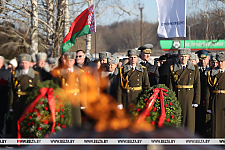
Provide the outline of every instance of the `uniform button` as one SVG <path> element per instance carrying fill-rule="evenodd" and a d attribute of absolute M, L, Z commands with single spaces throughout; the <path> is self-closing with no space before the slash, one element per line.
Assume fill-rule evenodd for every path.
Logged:
<path fill-rule="evenodd" d="M 136 80 L 139 81 L 139 79 Z"/>
<path fill-rule="evenodd" d="M 33 87 L 33 85 L 29 84 L 29 87 Z"/>
<path fill-rule="evenodd" d="M 32 82 L 32 80 L 29 80 L 29 82 Z"/>
<path fill-rule="evenodd" d="M 137 85 L 139 85 L 138 83 Z"/>
<path fill-rule="evenodd" d="M 191 81 L 191 78 L 190 79 Z"/>
<path fill-rule="evenodd" d="M 21 91 L 21 89 L 18 89 L 18 91 Z"/>
<path fill-rule="evenodd" d="M 128 94 L 130 91 L 131 90 L 127 90 Z"/>
<path fill-rule="evenodd" d="M 190 91 L 190 88 L 189 89 Z"/>
<path fill-rule="evenodd" d="M 20 86 L 20 84 L 17 85 Z"/>
<path fill-rule="evenodd" d="M 178 91 L 180 91 L 179 89 Z"/>
<path fill-rule="evenodd" d="M 139 75 L 138 74 L 138 76 L 139 76 Z"/>
<path fill-rule="evenodd" d="M 20 97 L 20 95 L 17 96 Z"/>
<path fill-rule="evenodd" d="M 67 82 L 65 85 L 66 86 L 68 86 Z"/>
<path fill-rule="evenodd" d="M 129 88 L 129 85 L 128 86 Z"/>

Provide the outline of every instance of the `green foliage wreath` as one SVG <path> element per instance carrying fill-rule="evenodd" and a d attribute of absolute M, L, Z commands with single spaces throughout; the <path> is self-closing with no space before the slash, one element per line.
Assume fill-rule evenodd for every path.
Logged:
<path fill-rule="evenodd" d="M 164 126 L 172 126 L 179 127 L 181 123 L 181 117 L 182 119 L 181 112 L 181 106 L 174 92 L 166 86 L 163 84 L 159 84 L 149 88 L 149 89 L 144 91 L 142 95 L 136 100 L 136 104 L 134 109 L 131 112 L 134 119 L 137 119 L 139 115 L 140 115 L 147 104 L 146 103 L 153 93 L 153 89 L 158 88 L 163 88 L 168 90 L 168 92 L 163 92 L 164 105 L 165 111 L 165 119 L 163 125 Z M 158 124 L 158 120 L 161 113 L 160 97 L 158 93 L 158 96 L 152 108 L 148 114 L 145 120 L 153 125 Z"/>
<path fill-rule="evenodd" d="M 27 113 L 25 119 L 20 123 L 21 129 L 21 137 L 24 138 L 40 138 L 50 134 L 52 127 L 53 124 L 48 99 L 46 94 L 45 96 L 39 99 L 34 108 Z M 53 94 L 54 95 L 55 103 L 55 114 L 56 120 L 54 129 L 53 133 L 60 131 L 64 128 L 65 128 L 71 125 L 71 107 L 69 103 L 67 102 L 62 102 L 57 95 Z M 51 86 L 54 90 L 61 90 L 53 81 L 47 80 L 49 81 L 42 82 L 37 85 L 32 92 L 28 99 L 27 104 L 28 105 L 36 98 L 39 93 L 39 90 L 44 87 L 50 88 Z"/>

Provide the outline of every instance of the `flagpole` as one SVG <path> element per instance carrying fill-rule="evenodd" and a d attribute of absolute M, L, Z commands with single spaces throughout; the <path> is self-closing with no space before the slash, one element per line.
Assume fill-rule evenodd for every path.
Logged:
<path fill-rule="evenodd" d="M 96 58 L 96 42 L 97 44 L 96 40 L 97 42 L 96 38 L 97 40 L 97 35 L 95 31 L 95 60 Z"/>

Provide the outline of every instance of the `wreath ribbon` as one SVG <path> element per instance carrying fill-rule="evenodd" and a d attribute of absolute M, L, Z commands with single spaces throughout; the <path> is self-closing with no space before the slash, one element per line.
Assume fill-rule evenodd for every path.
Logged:
<path fill-rule="evenodd" d="M 47 94 L 48 96 L 48 100 L 50 111 L 52 115 L 53 123 L 51 131 L 51 136 L 54 130 L 56 120 L 55 113 L 55 99 L 53 94 L 54 92 L 53 93 L 53 88 L 48 88 L 44 87 L 39 90 L 40 93 L 39 94 L 33 102 L 27 106 L 20 118 L 17 122 L 18 133 L 17 131 L 18 139 L 22 138 L 21 137 L 20 129 L 20 123 L 24 120 L 26 116 L 29 112 L 29 111 L 33 109 L 38 101 Z"/>
<path fill-rule="evenodd" d="M 163 88 L 156 88 L 152 90 L 154 91 L 152 92 L 154 92 L 151 97 L 150 97 L 146 103 L 145 107 L 140 115 L 139 114 L 138 122 L 140 122 L 144 121 L 154 104 L 157 97 L 160 92 L 160 100 L 161 108 L 161 112 L 158 123 L 158 127 L 163 127 L 163 123 L 165 118 L 165 110 L 164 103 L 163 92 L 168 92 L 168 90 Z"/>

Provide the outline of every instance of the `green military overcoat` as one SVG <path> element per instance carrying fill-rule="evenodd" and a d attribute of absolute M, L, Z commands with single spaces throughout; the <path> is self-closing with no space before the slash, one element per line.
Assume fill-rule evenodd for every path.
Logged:
<path fill-rule="evenodd" d="M 171 66 L 170 75 L 170 82 L 169 86 L 176 94 L 179 101 L 181 105 L 183 118 L 182 119 L 182 126 L 184 127 L 186 126 L 194 135 L 195 127 L 195 108 L 191 106 L 193 105 L 191 104 L 200 104 L 200 76 L 198 66 L 193 64 L 192 62 L 188 61 L 187 63 L 187 67 L 183 70 L 180 63 L 178 62 Z M 189 85 L 189 86 L 193 85 L 193 88 L 180 88 L 176 87 L 179 85 Z"/>
<path fill-rule="evenodd" d="M 206 110 L 211 110 L 212 112 L 212 137 L 217 138 L 225 138 L 225 94 L 223 93 L 213 93 L 213 90 L 225 90 L 225 73 L 220 73 L 218 67 L 211 69 L 209 75 L 207 72 L 207 80 L 205 88 L 206 88 L 206 99 Z"/>
<path fill-rule="evenodd" d="M 15 138 L 17 137 L 17 122 L 20 118 L 22 114 L 26 107 L 26 105 L 25 103 L 29 95 L 29 92 L 31 92 L 34 86 L 35 87 L 40 81 L 40 77 L 38 72 L 33 70 L 33 68 L 29 68 L 29 70 L 27 74 L 25 75 L 22 74 L 22 69 L 17 69 L 14 74 L 13 79 L 12 92 L 13 90 L 13 102 L 12 106 L 13 110 L 13 116 L 12 133 L 12 137 Z"/>
<path fill-rule="evenodd" d="M 117 84 L 117 100 L 119 104 L 123 104 L 123 107 L 127 108 L 128 104 L 132 103 L 136 99 L 137 99 L 139 95 L 144 89 L 148 89 L 150 86 L 148 75 L 146 67 L 142 66 L 142 65 L 137 63 L 134 71 L 132 71 L 129 63 L 121 67 L 118 75 Z M 137 89 L 139 90 L 136 90 Z"/>

